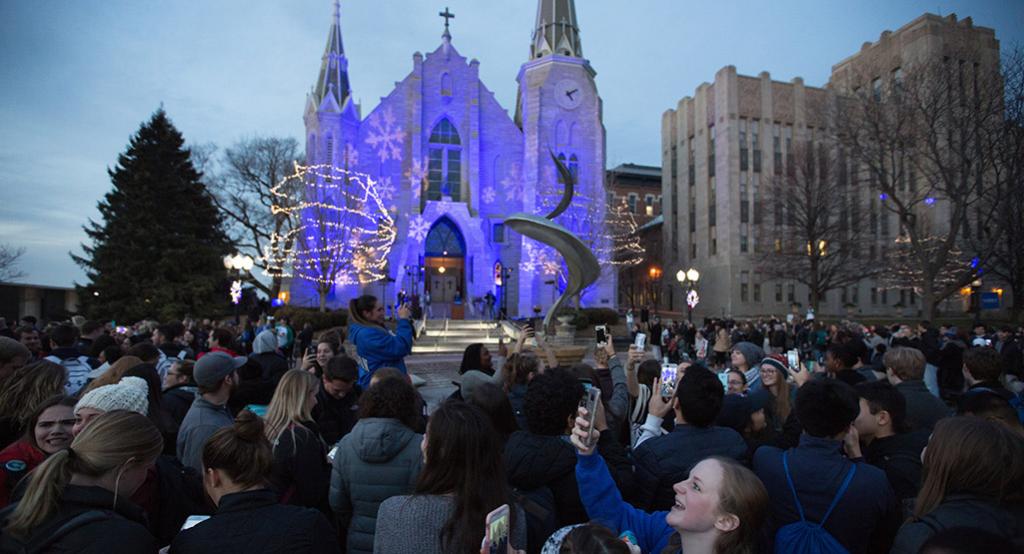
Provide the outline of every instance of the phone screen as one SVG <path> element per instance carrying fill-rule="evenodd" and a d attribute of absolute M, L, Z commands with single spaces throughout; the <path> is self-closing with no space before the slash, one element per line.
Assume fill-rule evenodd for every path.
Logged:
<path fill-rule="evenodd" d="M 336 456 L 338 448 L 336 444 L 335 446 L 331 448 L 327 455 L 328 460 L 333 463 L 334 460 Z"/>
<path fill-rule="evenodd" d="M 728 392 L 728 372 L 722 372 L 717 374 L 718 377 L 725 391 Z"/>
<path fill-rule="evenodd" d="M 638 349 L 642 350 L 645 348 L 647 335 L 643 333 L 637 333 L 636 335 L 634 344 Z"/>
<path fill-rule="evenodd" d="M 799 358 L 798 354 L 796 350 L 791 350 L 787 352 L 787 360 L 789 368 L 794 370 L 799 371 Z"/>
<path fill-rule="evenodd" d="M 508 552 L 509 536 L 509 506 L 504 504 L 493 511 L 486 516 L 485 525 L 485 533 L 489 546 L 489 552 L 492 554 L 504 554 Z"/>
<path fill-rule="evenodd" d="M 185 530 L 190 528 L 208 519 L 211 516 L 205 515 L 189 515 L 182 526 L 181 530 Z"/>
<path fill-rule="evenodd" d="M 660 393 L 663 398 L 669 398 L 673 396 L 677 373 L 677 365 L 673 364 L 666 364 L 662 366 Z"/>
<path fill-rule="evenodd" d="M 596 341 L 598 345 L 606 345 L 607 341 L 606 327 L 602 325 L 600 326 L 596 326 L 595 329 Z"/>

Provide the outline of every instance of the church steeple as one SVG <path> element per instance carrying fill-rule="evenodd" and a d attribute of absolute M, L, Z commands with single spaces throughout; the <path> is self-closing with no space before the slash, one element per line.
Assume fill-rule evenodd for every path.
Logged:
<path fill-rule="evenodd" d="M 348 64 L 344 52 L 341 32 L 340 17 L 340 0 L 334 0 L 334 15 L 317 82 L 313 92 L 315 102 L 318 106 L 325 107 L 325 102 L 334 103 L 339 111 L 343 109 L 351 94 L 347 69 Z"/>
<path fill-rule="evenodd" d="M 531 49 L 531 59 L 536 59 L 551 54 L 582 58 L 583 56 L 574 0 L 538 0 L 538 7 L 535 27 Z"/>

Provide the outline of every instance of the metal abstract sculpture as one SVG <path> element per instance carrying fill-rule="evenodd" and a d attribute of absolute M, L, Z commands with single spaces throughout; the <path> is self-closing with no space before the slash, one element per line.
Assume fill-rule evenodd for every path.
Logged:
<path fill-rule="evenodd" d="M 565 289 L 548 311 L 543 321 L 543 328 L 547 329 L 556 312 L 573 297 L 592 284 L 599 278 L 601 270 L 595 254 L 575 235 L 561 225 L 551 220 L 564 212 L 571 204 L 574 192 L 575 177 L 551 151 L 551 157 L 565 185 L 562 199 L 556 208 L 544 218 L 524 213 L 512 214 L 505 219 L 506 226 L 521 234 L 553 248 L 564 258 L 567 270 L 567 280 Z"/>

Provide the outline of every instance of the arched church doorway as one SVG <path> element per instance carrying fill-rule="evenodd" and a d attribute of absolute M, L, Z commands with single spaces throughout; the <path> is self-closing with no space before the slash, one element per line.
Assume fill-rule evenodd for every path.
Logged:
<path fill-rule="evenodd" d="M 465 259 L 466 245 L 464 237 L 452 220 L 447 217 L 441 217 L 434 224 L 424 241 L 424 265 L 426 269 L 426 286 L 431 299 L 433 317 L 449 317 L 461 320 L 463 311 L 462 307 L 465 293 Z"/>

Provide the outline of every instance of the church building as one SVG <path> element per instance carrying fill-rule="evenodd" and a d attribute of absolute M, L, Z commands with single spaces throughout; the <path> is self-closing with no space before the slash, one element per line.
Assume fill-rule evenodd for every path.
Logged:
<path fill-rule="evenodd" d="M 304 115 L 307 161 L 310 166 L 329 166 L 366 175 L 384 216 L 395 228 L 395 239 L 372 280 L 335 278 L 326 298 L 327 307 L 342 307 L 359 294 L 372 294 L 392 305 L 400 291 L 430 295 L 436 316 L 446 313 L 467 318 L 483 318 L 470 305 L 490 292 L 497 299 L 495 311 L 505 307 L 510 317 L 524 317 L 548 308 L 561 292 L 565 278 L 561 257 L 549 248 L 504 228 L 504 217 L 520 211 L 544 216 L 560 199 L 563 188 L 551 156 L 561 159 L 578 180 L 572 208 L 555 220 L 574 232 L 606 263 L 610 254 L 603 233 L 605 212 L 605 132 L 594 70 L 583 54 L 574 0 L 539 0 L 529 58 L 517 70 L 518 91 L 513 115 L 498 103 L 493 92 L 480 80 L 478 61 L 461 55 L 449 30 L 451 14 L 446 8 L 440 45 L 427 54 L 414 53 L 411 71 L 365 117 L 355 100 L 343 43 L 339 7 L 337 1 L 318 79 L 307 100 Z M 614 266 L 603 262 L 602 278 L 581 295 L 581 306 L 616 308 L 616 279 Z M 293 304 L 316 306 L 320 295 L 315 282 L 296 272 L 290 285 Z M 312 226 L 303 231 L 308 234 L 320 232 Z"/>

